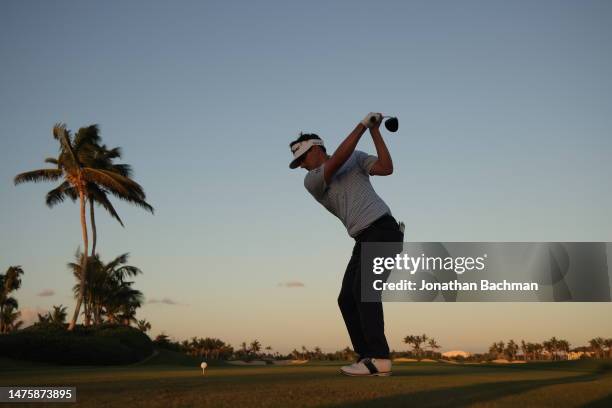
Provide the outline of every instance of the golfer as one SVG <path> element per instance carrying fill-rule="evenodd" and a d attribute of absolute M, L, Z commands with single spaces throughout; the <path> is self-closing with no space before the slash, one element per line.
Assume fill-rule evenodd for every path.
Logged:
<path fill-rule="evenodd" d="M 382 117 L 381 113 L 369 113 L 345 139 L 330 157 L 327 153 L 323 142 L 317 134 L 303 134 L 289 145 L 294 157 L 289 167 L 293 169 L 299 167 L 308 170 L 303 183 L 312 196 L 343 223 L 349 234 L 356 242 L 344 275 L 338 303 L 354 349 L 358 356 L 358 362 L 341 368 L 341 373 L 352 376 L 382 376 L 391 374 L 391 362 L 389 358 L 389 348 L 384 332 L 384 323 L 382 302 L 361 302 L 361 272 L 360 259 L 362 242 L 403 242 L 403 233 L 387 205 L 375 192 L 370 182 L 369 175 L 387 176 L 393 173 L 392 159 L 379 130 Z M 369 128 L 378 156 L 369 155 L 361 151 L 355 150 L 360 138 Z"/>

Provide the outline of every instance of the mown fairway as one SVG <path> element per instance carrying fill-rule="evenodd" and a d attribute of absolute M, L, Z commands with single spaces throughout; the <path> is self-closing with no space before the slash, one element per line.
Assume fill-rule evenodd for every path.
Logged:
<path fill-rule="evenodd" d="M 600 361 L 559 362 L 509 366 L 471 365 L 457 365 L 441 363 L 411 363 L 395 366 L 394 376 L 383 378 L 351 378 L 338 375 L 339 365 L 322 364 L 288 367 L 249 367 L 211 366 L 204 378 L 198 367 L 185 367 L 186 360 L 174 362 L 167 353 L 163 353 L 143 364 L 128 367 L 86 368 L 74 368 L 30 366 L 5 360 L 0 361 L 0 385 L 71 385 L 77 387 L 78 406 L 108 407 L 186 407 L 197 406 L 242 407 L 263 407 L 356 406 L 360 407 L 451 406 L 505 406 L 509 407 L 542 406 L 612 406 L 612 372 Z M 73 404 L 56 404 L 65 407 Z"/>

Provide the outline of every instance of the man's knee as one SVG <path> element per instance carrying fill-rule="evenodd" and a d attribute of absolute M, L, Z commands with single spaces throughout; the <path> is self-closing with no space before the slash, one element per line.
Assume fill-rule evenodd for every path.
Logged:
<path fill-rule="evenodd" d="M 345 310 L 353 306 L 354 302 L 353 296 L 352 295 L 349 291 L 343 290 L 342 290 L 339 295 L 337 301 L 339 306 L 341 310 Z"/>

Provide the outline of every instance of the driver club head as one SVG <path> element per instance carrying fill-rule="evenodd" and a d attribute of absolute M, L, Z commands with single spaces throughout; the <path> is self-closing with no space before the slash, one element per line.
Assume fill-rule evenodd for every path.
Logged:
<path fill-rule="evenodd" d="M 390 132 L 395 132 L 397 131 L 399 126 L 398 119 L 397 117 L 390 117 L 390 118 L 386 120 L 384 124 L 386 129 Z"/>

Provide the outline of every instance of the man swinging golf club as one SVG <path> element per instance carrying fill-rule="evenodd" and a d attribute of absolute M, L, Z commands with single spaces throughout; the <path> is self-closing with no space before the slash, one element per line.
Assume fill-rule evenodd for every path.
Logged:
<path fill-rule="evenodd" d="M 392 159 L 379 130 L 383 116 L 379 113 L 369 113 L 345 139 L 331 156 L 327 155 L 323 142 L 317 134 L 303 134 L 289 145 L 294 157 L 289 167 L 293 169 L 299 167 L 309 170 L 304 179 L 304 186 L 316 200 L 342 221 L 349 234 L 356 242 L 344 275 L 338 303 L 354 349 L 358 356 L 358 362 L 341 368 L 343 374 L 353 376 L 385 376 L 391 374 L 391 364 L 388 345 L 384 332 L 383 308 L 381 302 L 362 302 L 361 297 L 361 242 L 403 242 L 403 233 L 384 201 L 376 194 L 369 180 L 370 175 L 386 176 L 393 173 Z M 361 137 L 369 128 L 377 153 L 376 157 L 355 149 Z"/>

